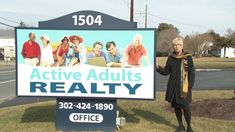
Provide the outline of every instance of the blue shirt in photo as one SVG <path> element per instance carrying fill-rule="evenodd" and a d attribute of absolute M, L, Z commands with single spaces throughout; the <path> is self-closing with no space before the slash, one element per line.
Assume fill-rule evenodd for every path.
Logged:
<path fill-rule="evenodd" d="M 122 49 L 118 48 L 117 47 L 117 52 L 115 56 L 114 56 L 109 53 L 106 54 L 107 62 L 107 63 L 112 62 L 121 63 L 122 61 L 123 55 L 124 53 Z"/>

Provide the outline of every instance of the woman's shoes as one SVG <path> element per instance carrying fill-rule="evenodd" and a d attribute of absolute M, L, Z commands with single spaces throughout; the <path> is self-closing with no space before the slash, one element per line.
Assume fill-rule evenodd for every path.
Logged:
<path fill-rule="evenodd" d="M 187 132 L 194 132 L 192 129 L 192 127 L 187 127 Z"/>
<path fill-rule="evenodd" d="M 177 128 L 175 132 L 178 132 L 185 131 L 185 127 L 183 125 L 178 127 Z M 192 128 L 193 127 L 187 127 L 187 128 L 186 132 L 194 132 Z"/>
<path fill-rule="evenodd" d="M 178 127 L 177 128 L 175 132 L 178 132 L 185 131 L 185 127 L 183 125 Z"/>

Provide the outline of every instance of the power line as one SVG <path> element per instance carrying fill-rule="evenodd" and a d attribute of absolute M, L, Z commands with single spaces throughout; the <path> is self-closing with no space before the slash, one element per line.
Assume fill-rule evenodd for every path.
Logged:
<path fill-rule="evenodd" d="M 200 25 L 190 24 L 182 22 L 175 20 L 166 18 L 159 16 L 149 13 L 147 14 L 150 15 L 150 16 L 158 18 L 164 20 L 175 22 L 179 24 L 188 26 L 193 27 L 197 27 L 205 29 L 206 27 Z"/>
<path fill-rule="evenodd" d="M 128 7 L 126 8 L 130 9 L 130 5 L 128 1 L 124 0 L 120 0 Z"/>
<path fill-rule="evenodd" d="M 13 23 L 20 24 L 19 22 L 12 20 L 2 17 L 0 17 L 0 19 L 6 20 Z"/>
<path fill-rule="evenodd" d="M 164 17 L 149 13 L 148 11 L 147 13 L 147 0 L 145 1 L 146 3 L 145 13 L 142 13 L 142 11 L 138 13 L 134 13 L 140 15 L 145 15 L 145 27 L 147 27 L 147 15 L 158 18 L 164 20 L 170 21 L 183 25 L 193 27 L 198 27 L 203 29 L 207 28 L 206 27 L 199 25 L 186 23 L 171 19 L 166 18 Z M 122 0 L 122 2 L 126 4 L 128 8 L 131 8 L 127 1 L 126 0 Z"/>
<path fill-rule="evenodd" d="M 135 13 L 135 21 L 137 22 L 138 26 L 138 27 L 142 27 L 142 20 L 144 13 L 140 13 L 142 12 L 138 13 Z"/>
<path fill-rule="evenodd" d="M 12 28 L 16 28 L 14 26 L 1 22 L 0 23 L 2 25 L 7 26 Z"/>

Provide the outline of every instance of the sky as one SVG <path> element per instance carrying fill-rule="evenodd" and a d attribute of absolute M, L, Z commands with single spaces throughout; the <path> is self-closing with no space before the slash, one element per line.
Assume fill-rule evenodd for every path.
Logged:
<path fill-rule="evenodd" d="M 182 36 L 184 36 L 195 33 L 203 33 L 211 29 L 220 34 L 220 35 L 224 35 L 228 28 L 235 29 L 235 0 L 134 0 L 134 21 L 138 22 L 138 27 L 143 28 L 145 24 L 144 23 L 144 16 L 146 4 L 148 8 L 148 24 L 147 22 L 148 28 L 156 28 L 159 24 L 164 22 L 167 23 L 172 24 L 177 27 L 180 31 Z M 92 10 L 100 12 L 111 15 L 124 20 L 129 20 L 130 0 L 2 0 L 0 6 L 0 22 L 9 23 L 7 24 L 15 26 L 18 24 L 7 21 L 1 18 L 6 18 L 18 22 L 22 21 L 31 26 L 37 26 L 38 21 L 43 21 L 48 20 L 62 16 L 74 12 L 85 10 Z M 4 29 L 8 27 L 0 25 L 0 29 Z"/>

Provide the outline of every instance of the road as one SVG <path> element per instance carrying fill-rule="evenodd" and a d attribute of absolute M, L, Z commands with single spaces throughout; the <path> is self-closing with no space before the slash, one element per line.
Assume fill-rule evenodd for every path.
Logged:
<path fill-rule="evenodd" d="M 201 90 L 218 89 L 235 89 L 235 70 L 224 70 L 220 71 L 199 71 L 195 73 L 196 78 L 195 79 L 195 84 L 193 88 L 195 90 Z M 157 72 L 156 78 L 157 76 L 156 82 L 157 86 L 157 90 L 165 90 L 166 88 L 166 86 L 169 76 L 163 76 L 158 73 Z"/>
<path fill-rule="evenodd" d="M 235 89 L 235 79 L 234 74 L 235 76 L 235 70 L 223 70 L 221 71 L 212 71 L 208 72 L 202 71 L 200 72 L 196 72 L 196 79 L 194 89 L 195 90 L 221 89 Z M 49 98 L 34 98 L 30 97 L 23 98 L 23 97 L 15 99 L 15 67 L 13 66 L 10 66 L 6 67 L 0 67 L 0 104 L 7 101 L 12 100 L 11 103 L 13 104 L 19 102 L 31 102 L 51 99 Z M 169 76 L 163 76 L 158 73 L 157 74 L 157 80 L 156 82 L 157 86 L 157 90 L 165 90 Z"/>
<path fill-rule="evenodd" d="M 5 100 L 11 99 L 11 98 L 15 97 L 15 66 L 9 66 L 7 67 L 0 67 L 0 102 L 4 101 Z"/>
<path fill-rule="evenodd" d="M 16 73 L 15 66 L 1 66 L 0 69 L 0 108 L 2 107 L 18 105 L 19 104 L 31 103 L 36 102 L 51 100 L 53 98 L 49 98 L 43 97 L 45 98 L 31 97 L 17 97 L 16 99 L 16 81 L 15 83 Z"/>

